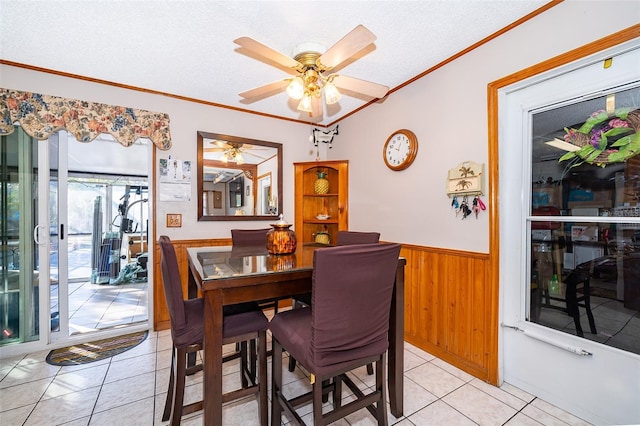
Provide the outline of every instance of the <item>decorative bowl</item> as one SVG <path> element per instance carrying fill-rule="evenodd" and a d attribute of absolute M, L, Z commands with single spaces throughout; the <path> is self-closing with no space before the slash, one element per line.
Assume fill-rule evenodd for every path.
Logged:
<path fill-rule="evenodd" d="M 315 217 L 319 220 L 327 220 L 330 216 L 328 215 L 324 215 L 320 214 Z"/>

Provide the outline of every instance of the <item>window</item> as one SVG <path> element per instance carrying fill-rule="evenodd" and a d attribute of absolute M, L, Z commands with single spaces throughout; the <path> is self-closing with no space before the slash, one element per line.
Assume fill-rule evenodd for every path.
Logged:
<path fill-rule="evenodd" d="M 567 102 L 533 114 L 530 212 L 527 218 L 529 234 L 529 286 L 527 319 L 532 322 L 640 354 L 640 342 L 631 326 L 640 311 L 640 155 L 632 156 L 630 147 L 640 153 L 640 84 L 635 83 L 602 95 Z M 629 156 L 624 162 L 613 162 L 623 156 Z"/>

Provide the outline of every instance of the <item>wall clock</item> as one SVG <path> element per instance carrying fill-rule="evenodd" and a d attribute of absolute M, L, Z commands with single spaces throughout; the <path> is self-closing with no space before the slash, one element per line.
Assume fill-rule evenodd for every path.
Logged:
<path fill-rule="evenodd" d="M 410 166 L 416 157 L 418 149 L 418 141 L 416 136 L 412 131 L 405 129 L 400 129 L 391 134 L 384 145 L 383 152 L 383 159 L 388 168 L 395 171 L 403 170 Z"/>

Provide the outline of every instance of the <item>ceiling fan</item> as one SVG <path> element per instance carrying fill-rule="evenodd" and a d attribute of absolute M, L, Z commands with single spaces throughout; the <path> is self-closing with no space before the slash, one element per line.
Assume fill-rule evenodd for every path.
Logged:
<path fill-rule="evenodd" d="M 233 41 L 243 48 L 266 59 L 265 63 L 281 67 L 294 76 L 243 92 L 239 94 L 246 102 L 250 103 L 278 93 L 285 90 L 291 99 L 300 100 L 297 109 L 309 113 L 311 118 L 322 116 L 323 110 L 321 99 L 323 92 L 326 104 L 330 105 L 338 102 L 342 96 L 339 89 L 377 99 L 384 97 L 389 90 L 387 86 L 331 72 L 348 62 L 358 59 L 356 55 L 373 46 L 376 36 L 363 25 L 359 25 L 322 54 L 324 47 L 314 43 L 307 43 L 299 46 L 299 52 L 291 58 L 249 37 L 241 37 Z"/>
<path fill-rule="evenodd" d="M 264 157 L 258 154 L 256 151 L 262 149 L 249 144 L 236 143 L 232 143 L 220 140 L 213 140 L 209 142 L 214 147 L 208 148 L 204 148 L 204 152 L 221 153 L 219 158 L 216 158 L 224 163 L 233 162 L 239 165 L 244 164 L 246 160 L 253 163 L 251 156 L 259 160 L 265 160 L 269 157 Z"/>

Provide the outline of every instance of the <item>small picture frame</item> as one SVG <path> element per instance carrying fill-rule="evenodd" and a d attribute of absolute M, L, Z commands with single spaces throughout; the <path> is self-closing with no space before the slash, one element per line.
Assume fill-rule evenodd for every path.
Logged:
<path fill-rule="evenodd" d="M 178 228 L 182 226 L 182 214 L 167 214 L 166 217 L 166 227 L 170 228 L 173 227 L 178 227 Z"/>

